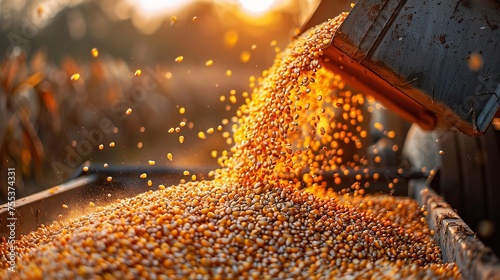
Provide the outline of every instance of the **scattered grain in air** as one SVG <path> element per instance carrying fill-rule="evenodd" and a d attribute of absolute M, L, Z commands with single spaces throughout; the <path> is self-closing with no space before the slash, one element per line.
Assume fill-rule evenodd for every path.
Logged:
<path fill-rule="evenodd" d="M 84 166 L 83 169 L 84 173 L 85 172 L 89 171 L 89 167 L 88 166 Z"/>
<path fill-rule="evenodd" d="M 153 184 L 152 180 L 148 180 L 147 185 L 148 183 L 148 185 L 150 188 Z"/>
<path fill-rule="evenodd" d="M 226 73 L 225 73 L 227 77 L 231 77 L 232 75 L 232 70 L 226 70 Z"/>
<path fill-rule="evenodd" d="M 469 58 L 468 61 L 469 68 L 474 71 L 480 71 L 483 66 L 483 59 L 480 53 L 472 53 Z"/>
<path fill-rule="evenodd" d="M 112 196 L 111 193 L 108 193 L 107 196 L 109 198 Z"/>
<path fill-rule="evenodd" d="M 191 177 L 192 181 L 196 181 L 197 179 L 197 177 L 194 173 Z"/>
<path fill-rule="evenodd" d="M 251 56 L 250 52 L 246 51 L 242 51 L 244 52 L 241 52 L 240 57 L 240 61 L 244 63 L 246 63 L 250 60 Z"/>
<path fill-rule="evenodd" d="M 206 134 L 212 134 L 214 132 L 214 128 L 208 128 L 206 132 L 208 133 Z"/>
<path fill-rule="evenodd" d="M 134 76 L 140 76 L 142 74 L 142 70 L 141 69 L 137 69 L 134 73 Z"/>
<path fill-rule="evenodd" d="M 141 126 L 139 130 L 142 134 L 143 133 L 145 132 L 145 127 L 143 126 Z"/>
<path fill-rule="evenodd" d="M 174 133 L 175 131 L 175 130 L 172 126 L 168 131 L 168 133 Z"/>
<path fill-rule="evenodd" d="M 105 168 L 107 168 L 109 166 L 108 163 L 104 163 L 103 166 Z"/>
<path fill-rule="evenodd" d="M 176 16 L 172 16 L 170 19 L 170 25 L 173 26 L 176 22 L 177 21 L 177 17 Z"/>
<path fill-rule="evenodd" d="M 272 40 L 270 43 L 271 48 L 272 47 L 275 47 L 277 45 L 277 41 L 276 40 Z"/>
<path fill-rule="evenodd" d="M 180 127 L 176 127 L 175 130 L 175 132 L 178 132 L 176 133 L 180 132 Z"/>
<path fill-rule="evenodd" d="M 152 166 L 155 165 L 156 162 L 154 160 L 150 160 L 149 159 L 148 164 Z"/>
<path fill-rule="evenodd" d="M 442 151 L 441 149 L 439 152 L 440 155 L 443 155 L 444 153 L 443 149 Z"/>
<path fill-rule="evenodd" d="M 255 50 L 257 47 L 257 45 L 256 44 L 252 44 L 251 46 L 251 50 Z"/>
<path fill-rule="evenodd" d="M 185 107 L 180 107 L 179 110 L 179 112 L 181 115 L 185 113 L 186 110 Z"/>
<path fill-rule="evenodd" d="M 213 60 L 208 60 L 205 62 L 205 66 L 212 66 L 213 64 Z"/>
<path fill-rule="evenodd" d="M 166 72 L 165 74 L 165 78 L 167 79 L 171 79 L 173 76 L 174 75 L 170 72 Z"/>
<path fill-rule="evenodd" d="M 146 173 L 142 173 L 140 176 L 140 178 L 144 179 L 147 178 L 147 174 Z"/>
<path fill-rule="evenodd" d="M 339 185 L 341 184 L 341 178 L 340 177 L 336 177 L 335 179 L 334 177 L 334 184 Z"/>
<path fill-rule="evenodd" d="M 58 216 L 59 219 L 62 219 L 63 217 L 62 213 L 61 215 L 60 213 Z"/>
<path fill-rule="evenodd" d="M 191 173 L 187 170 L 183 171 L 183 173 L 184 176 L 189 176 L 190 174 Z"/>
<path fill-rule="evenodd" d="M 99 54 L 99 52 L 97 48 L 92 48 L 91 53 L 91 55 L 95 58 L 97 58 Z"/>
<path fill-rule="evenodd" d="M 198 131 L 198 137 L 201 139 L 206 139 L 206 136 L 204 132 L 200 131 L 199 133 Z"/>
<path fill-rule="evenodd" d="M 37 8 L 37 14 L 40 18 L 43 14 L 44 12 L 44 7 L 41 5 L 40 4 Z"/>
<path fill-rule="evenodd" d="M 144 148 L 143 147 L 143 142 L 138 142 L 137 144 L 137 148 L 140 149 Z"/>
<path fill-rule="evenodd" d="M 180 135 L 182 136 L 179 136 L 179 142 L 182 144 L 184 141 L 184 136 Z"/>
<path fill-rule="evenodd" d="M 76 81 L 80 79 L 80 74 L 78 73 L 76 73 L 72 75 L 70 79 L 73 81 Z"/>
<path fill-rule="evenodd" d="M 130 108 L 129 107 L 126 111 L 126 115 L 130 115 L 132 113 L 132 109 Z"/>
<path fill-rule="evenodd" d="M 235 46 L 238 40 L 238 33 L 232 30 L 230 30 L 226 32 L 224 36 L 224 42 L 226 46 L 230 48 Z"/>
<path fill-rule="evenodd" d="M 104 149 L 104 145 L 102 144 L 101 143 L 98 147 L 99 150 L 103 150 Z"/>
<path fill-rule="evenodd" d="M 111 182 L 113 178 L 111 177 L 113 176 L 109 176 L 106 178 L 107 182 Z"/>
<path fill-rule="evenodd" d="M 183 56 L 179 56 L 175 58 L 175 62 L 179 63 L 183 61 L 184 57 Z"/>
<path fill-rule="evenodd" d="M 198 21 L 198 17 L 197 16 L 193 16 L 192 20 L 193 22 L 197 22 Z"/>
<path fill-rule="evenodd" d="M 68 207 L 68 205 L 64 204 L 62 204 L 62 208 L 67 209 Z"/>
<path fill-rule="evenodd" d="M 382 131 L 384 127 L 382 126 L 384 125 L 378 122 L 375 122 L 374 124 L 374 128 L 375 128 L 380 131 Z"/>
<path fill-rule="evenodd" d="M 186 126 L 186 122 L 184 121 L 182 121 L 179 123 L 180 127 L 185 127 Z"/>
<path fill-rule="evenodd" d="M 165 188 L 165 187 L 162 183 L 160 186 L 159 184 L 159 188 L 160 190 L 164 190 Z"/>
<path fill-rule="evenodd" d="M 213 158 L 217 158 L 218 153 L 217 150 L 213 150 L 211 151 L 211 155 Z"/>
<path fill-rule="evenodd" d="M 91 207 L 95 207 L 95 203 L 93 202 L 89 202 L 89 206 Z"/>
<path fill-rule="evenodd" d="M 350 3 L 350 7 L 353 8 L 354 8 L 355 4 L 356 3 Z"/>
<path fill-rule="evenodd" d="M 396 134 L 395 131 L 392 130 L 387 132 L 387 137 L 391 139 L 395 138 Z"/>
<path fill-rule="evenodd" d="M 110 142 L 109 145 L 109 147 L 112 147 L 110 148 L 115 147 L 115 142 Z"/>
<path fill-rule="evenodd" d="M 120 131 L 119 130 L 118 127 L 113 127 L 113 133 L 116 134 Z"/>
<path fill-rule="evenodd" d="M 217 129 L 218 131 L 222 131 L 223 128 L 222 125 L 218 125 Z"/>
<path fill-rule="evenodd" d="M 226 100 L 226 96 L 222 95 L 219 97 L 220 102 L 224 102 Z"/>
<path fill-rule="evenodd" d="M 173 160 L 173 156 L 172 153 L 168 153 L 167 156 L 167 157 L 171 162 Z"/>
<path fill-rule="evenodd" d="M 229 97 L 229 101 L 233 104 L 234 104 L 238 101 L 237 100 L 236 96 L 232 95 Z"/>

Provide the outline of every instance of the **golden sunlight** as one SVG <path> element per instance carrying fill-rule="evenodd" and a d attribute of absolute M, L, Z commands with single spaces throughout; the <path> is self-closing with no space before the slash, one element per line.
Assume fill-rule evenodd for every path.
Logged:
<path fill-rule="evenodd" d="M 245 10 L 250 13 L 260 14 L 268 11 L 273 5 L 275 1 L 273 0 L 239 0 L 241 7 Z"/>
<path fill-rule="evenodd" d="M 149 17 L 158 15 L 162 15 L 168 12 L 174 11 L 183 7 L 191 1 L 183 0 L 127 0 L 130 4 L 138 10 L 138 12 Z"/>

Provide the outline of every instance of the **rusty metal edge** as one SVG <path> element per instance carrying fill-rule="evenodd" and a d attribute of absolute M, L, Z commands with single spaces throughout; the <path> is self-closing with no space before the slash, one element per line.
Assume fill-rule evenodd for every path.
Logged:
<path fill-rule="evenodd" d="M 464 279 L 500 279 L 500 261 L 491 249 L 487 247 L 477 238 L 475 234 L 443 198 L 426 185 L 426 180 L 411 180 L 409 184 L 410 194 L 420 205 L 424 206 L 427 212 L 426 218 L 430 229 L 434 231 L 434 237 L 438 245 L 441 249 L 443 260 L 447 262 L 455 262 L 459 267 Z"/>
<path fill-rule="evenodd" d="M 11 222 L 15 222 L 15 227 L 16 236 L 27 233 L 37 228 L 42 224 L 47 224 L 56 221 L 57 213 L 54 217 L 55 201 L 61 207 L 60 197 L 73 197 L 81 193 L 83 186 L 88 186 L 98 182 L 99 176 L 93 173 L 92 175 L 76 178 L 48 189 L 20 199 L 16 200 L 14 205 L 9 206 L 8 203 L 0 205 L 0 237 L 8 238 L 10 231 L 8 226 Z"/>
<path fill-rule="evenodd" d="M 177 184 L 185 177 L 182 172 L 187 168 L 177 168 L 166 166 L 150 166 L 132 165 L 103 167 L 103 163 L 84 163 L 81 168 L 76 168 L 71 178 L 66 182 L 43 191 L 16 200 L 14 207 L 9 208 L 7 203 L 0 205 L 0 237 L 8 237 L 10 233 L 9 224 L 15 220 L 15 231 L 17 237 L 35 230 L 42 224 L 46 225 L 58 221 L 66 221 L 71 218 L 95 211 L 95 207 L 89 206 L 89 202 L 93 202 L 97 206 L 105 206 L 117 200 L 135 196 L 140 193 L 157 189 L 157 187 L 149 186 L 146 180 L 141 178 L 140 174 L 147 173 L 148 178 L 156 182 L 155 186 L 161 183 L 167 185 Z M 203 167 L 195 170 L 191 169 L 191 173 L 196 175 L 201 180 L 205 179 L 209 170 L 215 170 L 211 167 Z M 63 208 L 63 204 L 69 207 L 67 209 Z"/>

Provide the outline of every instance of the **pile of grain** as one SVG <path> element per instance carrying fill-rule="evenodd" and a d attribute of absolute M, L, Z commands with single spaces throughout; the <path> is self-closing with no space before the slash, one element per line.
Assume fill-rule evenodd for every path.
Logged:
<path fill-rule="evenodd" d="M 214 180 L 188 183 L 142 194 L 99 209 L 94 213 L 66 223 L 57 223 L 22 237 L 16 245 L 19 256 L 15 273 L 8 275 L 13 279 L 64 278 L 121 279 L 223 279 L 244 278 L 267 279 L 329 279 L 336 277 L 387 279 L 415 277 L 455 278 L 460 276 L 456 265 L 442 263 L 439 249 L 431 238 L 419 207 L 412 199 L 387 196 L 359 196 L 337 194 L 320 187 L 322 171 L 340 170 L 362 164 L 363 159 L 353 153 L 351 158 L 345 159 L 346 149 L 360 149 L 364 131 L 358 128 L 363 119 L 359 109 L 364 99 L 343 89 L 341 78 L 321 68 L 322 48 L 329 43 L 329 39 L 347 14 L 343 14 L 305 33 L 279 55 L 271 68 L 264 73 L 252 95 L 237 113 L 238 121 L 234 126 L 234 147 L 219 159 L 223 167 L 213 172 Z M 282 174 L 295 174 L 295 178 L 305 171 L 303 179 L 284 180 Z M 297 188 L 304 180 L 308 187 L 305 191 Z M 8 267 L 2 255 L 2 267 Z M 6 243 L 0 250 L 5 254 Z"/>

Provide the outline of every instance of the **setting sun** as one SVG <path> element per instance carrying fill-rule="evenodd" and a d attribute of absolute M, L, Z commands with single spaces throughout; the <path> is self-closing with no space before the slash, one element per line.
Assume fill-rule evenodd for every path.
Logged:
<path fill-rule="evenodd" d="M 182 0 L 128 0 L 128 2 L 138 9 L 141 13 L 148 16 L 162 14 L 168 11 L 174 11 L 186 5 L 190 1 Z"/>
<path fill-rule="evenodd" d="M 254 13 L 262 13 L 267 11 L 271 8 L 275 1 L 273 0 L 239 0 L 241 7 L 249 12 Z"/>

